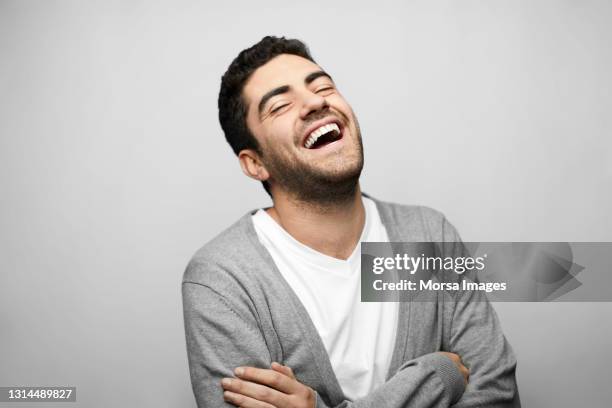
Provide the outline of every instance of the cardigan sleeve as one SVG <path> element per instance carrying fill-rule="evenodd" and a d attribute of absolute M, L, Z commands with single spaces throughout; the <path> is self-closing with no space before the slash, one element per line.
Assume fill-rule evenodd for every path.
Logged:
<path fill-rule="evenodd" d="M 187 351 L 193 392 L 199 408 L 227 408 L 235 406 L 224 401 L 221 380 L 225 377 L 233 377 L 233 368 L 244 365 L 259 367 L 269 366 L 271 360 L 269 351 L 262 335 L 255 321 L 232 307 L 229 301 L 213 289 L 199 283 L 183 282 L 182 286 L 183 306 Z"/>
<path fill-rule="evenodd" d="M 515 376 L 517 361 L 513 350 L 504 335 L 496 312 L 482 291 L 462 290 L 456 294 L 452 316 L 450 339 L 450 351 L 459 355 L 470 372 L 468 385 L 462 397 L 454 407 L 461 408 L 480 406 L 495 408 L 509 407 L 520 408 L 520 399 Z M 455 228 L 444 217 L 444 227 L 445 241 L 461 243 L 461 239 Z M 463 256 L 468 255 L 463 245 L 458 245 Z M 477 276 L 469 275 L 465 279 L 477 280 Z"/>

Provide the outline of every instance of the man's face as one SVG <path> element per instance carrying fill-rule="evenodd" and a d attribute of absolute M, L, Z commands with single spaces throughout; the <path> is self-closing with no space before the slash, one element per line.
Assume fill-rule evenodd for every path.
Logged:
<path fill-rule="evenodd" d="M 269 181 L 274 185 L 302 199 L 320 201 L 332 201 L 334 195 L 344 193 L 347 188 L 356 186 L 363 164 L 363 152 L 359 127 L 352 110 L 336 88 L 330 77 L 316 64 L 299 56 L 283 54 L 274 58 L 254 72 L 244 87 L 243 96 L 247 105 L 247 125 L 261 147 L 261 160 L 270 176 Z"/>

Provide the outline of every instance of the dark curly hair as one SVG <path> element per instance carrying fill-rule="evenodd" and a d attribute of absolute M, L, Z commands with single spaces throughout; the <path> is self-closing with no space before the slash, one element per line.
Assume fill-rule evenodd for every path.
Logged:
<path fill-rule="evenodd" d="M 246 121 L 247 108 L 242 96 L 244 86 L 254 71 L 275 57 L 282 54 L 289 54 L 296 55 L 315 62 L 307 46 L 300 40 L 282 37 L 266 36 L 254 45 L 240 52 L 230 65 L 222 77 L 218 100 L 219 120 L 227 141 L 237 156 L 241 150 L 252 149 L 261 154 L 260 147 L 257 141 L 248 128 Z M 262 183 L 266 191 L 271 195 L 268 183 L 264 181 Z"/>

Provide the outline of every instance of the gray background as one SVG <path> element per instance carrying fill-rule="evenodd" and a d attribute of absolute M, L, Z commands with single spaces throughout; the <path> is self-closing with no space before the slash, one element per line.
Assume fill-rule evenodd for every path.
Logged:
<path fill-rule="evenodd" d="M 99 407 L 120 406 L 193 407 L 185 351 L 179 284 L 186 263 L 195 250 L 248 210 L 270 204 L 261 186 L 243 176 L 218 126 L 216 104 L 220 76 L 237 52 L 269 33 L 299 37 L 308 43 L 319 63 L 332 74 L 361 121 L 367 161 L 362 181 L 364 190 L 384 200 L 428 205 L 443 211 L 469 241 L 612 241 L 612 154 L 611 141 L 612 5 L 605 1 L 377 1 L 359 5 L 354 2 L 223 2 L 214 6 L 206 2 L 84 1 L 0 1 L 0 385 L 77 385 L 79 402 L 68 406 Z M 611 312 L 610 303 L 522 304 L 496 304 L 504 329 L 519 358 L 518 378 L 525 407 L 609 407 Z"/>

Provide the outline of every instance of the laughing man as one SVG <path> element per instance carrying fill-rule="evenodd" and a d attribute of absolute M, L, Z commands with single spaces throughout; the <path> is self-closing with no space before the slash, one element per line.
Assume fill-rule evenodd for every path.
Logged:
<path fill-rule="evenodd" d="M 515 377 L 516 359 L 501 330 L 497 317 L 488 302 L 474 299 L 477 294 L 462 292 L 435 302 L 360 302 L 360 241 L 424 241 L 455 242 L 461 240 L 453 227 L 439 212 L 425 207 L 398 205 L 379 201 L 360 192 L 359 179 L 363 164 L 363 147 L 357 118 L 328 73 L 316 64 L 303 42 L 267 36 L 238 55 L 223 76 L 218 102 L 220 123 L 245 175 L 261 182 L 274 201 L 272 207 L 249 212 L 198 251 L 187 266 L 182 284 L 186 337 L 193 390 L 199 407 L 291 408 L 508 407 L 520 407 Z"/>

